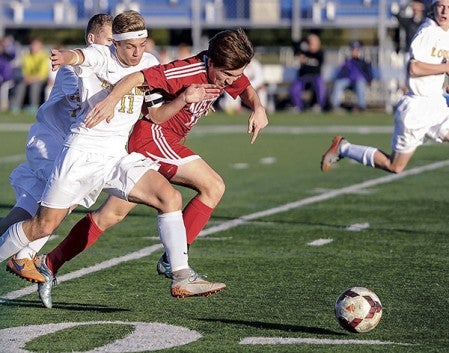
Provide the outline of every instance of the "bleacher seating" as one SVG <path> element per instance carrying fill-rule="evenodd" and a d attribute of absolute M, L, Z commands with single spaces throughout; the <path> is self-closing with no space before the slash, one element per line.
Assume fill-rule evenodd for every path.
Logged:
<path fill-rule="evenodd" d="M 1 10 L 3 22 L 0 26 L 4 28 L 17 27 L 25 23 L 29 26 L 50 26 L 55 21 L 55 4 L 63 4 L 75 14 L 74 20 L 65 24 L 72 26 L 82 27 L 93 13 L 100 12 L 106 12 L 115 15 L 119 9 L 138 8 L 146 18 L 153 28 L 158 27 L 179 27 L 180 24 L 191 23 L 194 16 L 194 1 L 190 0 L 14 0 L 10 1 L 0 0 Z M 376 23 L 379 12 L 379 0 L 301 0 L 299 10 L 303 28 L 320 24 L 328 26 L 355 25 Z M 207 9 L 214 9 L 220 12 L 220 16 L 217 16 L 215 25 L 220 26 L 237 21 L 247 20 L 249 27 L 251 24 L 251 16 L 254 16 L 254 9 L 265 7 L 271 9 L 277 9 L 269 17 L 278 16 L 279 23 L 287 23 L 292 20 L 294 1 L 290 0 L 199 0 L 199 17 L 201 21 L 206 21 Z M 385 0 L 385 4 L 388 8 L 394 0 Z M 268 20 L 267 26 L 277 23 Z M 329 8 L 333 8 L 332 14 L 328 14 Z M 389 14 L 387 20 L 392 20 Z M 256 24 L 260 26 L 260 21 Z"/>

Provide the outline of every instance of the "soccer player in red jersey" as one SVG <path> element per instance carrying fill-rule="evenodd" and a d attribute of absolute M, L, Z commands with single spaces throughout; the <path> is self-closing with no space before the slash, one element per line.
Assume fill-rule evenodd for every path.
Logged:
<path fill-rule="evenodd" d="M 215 84 L 222 92 L 225 91 L 235 98 L 239 95 L 244 104 L 251 110 L 248 122 L 248 133 L 252 134 L 251 143 L 254 143 L 260 131 L 267 126 L 268 121 L 265 109 L 262 105 L 256 92 L 243 72 L 245 68 L 254 56 L 253 46 L 242 29 L 220 31 L 210 40 L 208 49 L 190 58 L 174 61 L 164 65 L 158 65 L 127 76 L 120 81 L 106 99 L 98 103 L 86 118 L 86 125 L 92 127 L 105 119 L 110 120 L 113 115 L 113 108 L 132 87 L 147 85 L 150 92 L 159 94 L 165 102 L 173 101 L 191 85 L 200 84 Z M 187 234 L 187 244 L 191 245 L 208 222 L 212 213 L 224 194 L 225 186 L 222 178 L 209 164 L 183 143 L 186 136 L 200 118 L 204 117 L 212 107 L 217 98 L 215 97 L 190 104 L 177 98 L 178 104 L 172 105 L 173 110 L 180 109 L 169 121 L 159 120 L 159 112 L 151 105 L 157 105 L 158 101 L 147 100 L 149 107 L 148 115 L 136 123 L 129 140 L 129 151 L 139 152 L 161 163 L 159 171 L 172 183 L 198 191 L 183 210 L 183 218 Z M 171 269 L 164 253 L 158 261 L 157 271 L 167 277 L 171 277 Z M 73 236 L 73 241 L 77 242 L 77 237 Z"/>

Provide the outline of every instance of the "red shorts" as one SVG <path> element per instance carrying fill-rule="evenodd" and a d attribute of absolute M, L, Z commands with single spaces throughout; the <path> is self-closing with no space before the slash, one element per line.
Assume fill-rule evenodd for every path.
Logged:
<path fill-rule="evenodd" d="M 160 126 L 144 118 L 137 121 L 129 138 L 128 147 L 128 152 L 138 152 L 150 158 L 159 162 L 161 166 L 159 172 L 169 180 L 175 175 L 179 166 L 187 163 L 200 157 L 189 148 L 182 144 L 183 138 L 169 130 L 165 130 Z"/>

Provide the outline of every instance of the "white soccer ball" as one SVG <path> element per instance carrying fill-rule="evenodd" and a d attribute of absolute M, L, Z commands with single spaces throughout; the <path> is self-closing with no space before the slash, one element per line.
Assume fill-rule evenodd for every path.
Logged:
<path fill-rule="evenodd" d="M 350 332 L 363 333 L 373 330 L 380 322 L 382 315 L 382 305 L 377 295 L 370 289 L 363 287 L 353 287 L 344 291 L 338 298 L 335 304 L 335 313 L 337 320 L 342 327 Z"/>

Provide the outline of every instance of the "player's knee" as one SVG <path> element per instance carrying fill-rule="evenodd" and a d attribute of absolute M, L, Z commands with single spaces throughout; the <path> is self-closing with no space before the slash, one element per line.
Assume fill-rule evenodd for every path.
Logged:
<path fill-rule="evenodd" d="M 164 213 L 182 209 L 182 197 L 181 193 L 177 190 L 173 188 L 167 188 L 165 192 L 164 191 L 160 197 L 160 204 L 156 208 L 160 209 L 160 211 Z"/>
<path fill-rule="evenodd" d="M 213 204 L 217 204 L 221 199 L 224 194 L 225 190 L 225 184 L 222 178 L 221 177 L 219 178 L 215 178 L 211 181 L 210 181 L 205 189 L 201 192 L 203 196 L 206 196 L 210 201 L 209 203 Z"/>

